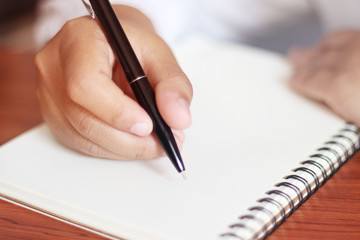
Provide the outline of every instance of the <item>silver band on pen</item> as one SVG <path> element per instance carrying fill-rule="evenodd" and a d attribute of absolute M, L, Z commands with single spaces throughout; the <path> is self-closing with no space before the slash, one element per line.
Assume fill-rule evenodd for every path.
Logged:
<path fill-rule="evenodd" d="M 146 78 L 146 76 L 144 75 L 142 76 L 140 76 L 136 78 L 129 82 L 129 84 L 131 84 L 141 79 Z"/>

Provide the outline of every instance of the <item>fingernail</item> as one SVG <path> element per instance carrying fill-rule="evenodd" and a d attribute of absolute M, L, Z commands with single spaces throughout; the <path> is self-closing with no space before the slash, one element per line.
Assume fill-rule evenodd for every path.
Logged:
<path fill-rule="evenodd" d="M 137 123 L 135 124 L 131 127 L 130 132 L 136 135 L 141 136 L 145 136 L 149 135 L 151 131 L 148 125 L 149 124 L 141 123 Z"/>

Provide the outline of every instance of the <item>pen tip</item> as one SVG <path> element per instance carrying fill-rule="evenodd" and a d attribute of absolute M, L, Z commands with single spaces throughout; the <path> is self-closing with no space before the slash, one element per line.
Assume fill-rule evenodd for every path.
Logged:
<path fill-rule="evenodd" d="M 187 180 L 187 174 L 186 176 L 185 171 L 182 171 L 181 174 L 184 180 Z"/>

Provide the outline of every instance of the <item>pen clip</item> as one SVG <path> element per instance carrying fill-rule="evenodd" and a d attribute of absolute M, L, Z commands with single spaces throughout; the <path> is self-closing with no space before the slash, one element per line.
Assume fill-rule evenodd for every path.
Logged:
<path fill-rule="evenodd" d="M 87 10 L 90 14 L 93 19 L 95 19 L 95 13 L 91 5 L 88 1 L 84 0 L 82 0 L 82 1 L 85 6 Z"/>

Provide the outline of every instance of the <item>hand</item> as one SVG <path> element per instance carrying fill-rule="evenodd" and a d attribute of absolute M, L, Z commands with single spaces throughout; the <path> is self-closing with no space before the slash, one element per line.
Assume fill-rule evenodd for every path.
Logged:
<path fill-rule="evenodd" d="M 67 146 L 93 156 L 115 159 L 149 159 L 163 156 L 164 152 L 156 139 L 151 133 L 153 128 L 151 119 L 135 100 L 128 83 L 99 25 L 89 17 L 82 17 L 66 23 L 56 36 L 37 54 L 35 61 L 38 72 L 37 96 L 44 120 L 59 140 Z M 132 8 L 120 5 L 115 7 L 116 11 L 132 45 L 154 89 L 159 110 L 164 119 L 173 130 L 180 148 L 184 140 L 183 129 L 187 128 L 191 123 L 189 107 L 192 96 L 192 86 L 178 65 L 170 49 L 155 32 L 149 20 L 138 11 Z"/>
<path fill-rule="evenodd" d="M 313 48 L 307 49 L 293 49 L 289 54 L 289 58 L 293 66 L 293 74 L 291 83 L 295 90 L 308 97 L 325 104 L 332 110 L 346 121 L 350 121 L 360 126 L 360 69 L 359 65 L 360 61 L 360 31 L 343 31 L 328 36 L 321 41 L 318 45 Z"/>

